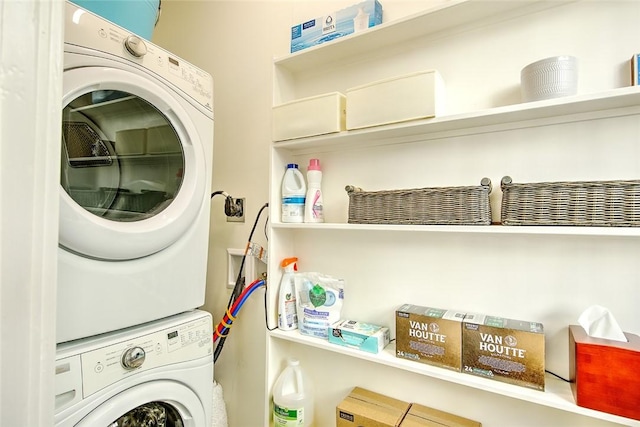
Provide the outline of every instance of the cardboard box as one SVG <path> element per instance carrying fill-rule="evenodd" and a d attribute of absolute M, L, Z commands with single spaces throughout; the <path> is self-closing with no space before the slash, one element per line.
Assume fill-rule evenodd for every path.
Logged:
<path fill-rule="evenodd" d="M 409 304 L 405 304 L 396 310 L 396 356 L 407 359 L 459 371 L 461 370 L 462 337 L 461 324 L 465 314 L 461 312 Z"/>
<path fill-rule="evenodd" d="M 577 405 L 588 408 L 638 420 L 640 420 L 640 377 L 637 372 L 640 365 L 640 337 L 633 334 L 625 333 L 628 342 L 615 341 L 590 337 L 580 325 L 569 325 L 570 354 L 569 358 L 571 386 Z"/>
<path fill-rule="evenodd" d="M 409 403 L 367 390 L 359 387 L 355 387 L 346 398 L 342 400 L 336 408 L 336 421 L 337 427 L 399 427 L 402 420 L 410 405 Z"/>
<path fill-rule="evenodd" d="M 545 368 L 545 343 L 542 323 L 516 320 L 477 314 L 467 314 L 463 322 L 463 347 L 462 358 L 463 372 L 479 376 L 498 380 L 539 390 L 544 390 Z"/>
<path fill-rule="evenodd" d="M 434 117 L 443 114 L 445 98 L 444 91 L 444 83 L 439 73 L 435 70 L 428 70 L 387 79 L 348 89 L 346 93 L 347 99 L 347 129 L 349 130 L 426 118 Z"/>
<path fill-rule="evenodd" d="M 329 327 L 328 340 L 331 343 L 349 347 L 372 353 L 377 353 L 383 350 L 386 345 L 390 343 L 390 333 L 388 328 L 367 323 L 349 320 L 342 320 Z"/>
<path fill-rule="evenodd" d="M 382 5 L 376 0 L 367 0 L 340 10 L 330 12 L 324 16 L 320 16 L 292 26 L 291 31 L 291 53 L 354 33 L 358 32 L 382 23 Z"/>
<path fill-rule="evenodd" d="M 481 427 L 481 423 L 479 422 L 462 417 L 446 412 L 418 404 L 412 403 L 410 408 L 400 426 L 404 427 Z"/>
<path fill-rule="evenodd" d="M 278 141 L 325 134 L 338 132 L 346 130 L 346 96 L 338 92 L 335 92 L 296 100 L 273 107 L 272 140 Z"/>

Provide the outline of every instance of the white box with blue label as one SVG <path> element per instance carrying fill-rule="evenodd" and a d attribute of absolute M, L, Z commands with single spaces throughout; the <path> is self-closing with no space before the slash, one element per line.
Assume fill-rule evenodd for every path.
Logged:
<path fill-rule="evenodd" d="M 337 11 L 331 12 L 323 16 L 311 19 L 293 26 L 291 29 L 291 53 L 354 33 L 358 32 L 382 23 L 382 5 L 376 0 L 365 0 L 365 1 Z"/>
<path fill-rule="evenodd" d="M 340 345 L 353 348 L 372 353 L 379 353 L 390 341 L 390 333 L 387 327 L 351 320 L 340 320 L 329 327 L 328 336 L 329 342 Z"/>

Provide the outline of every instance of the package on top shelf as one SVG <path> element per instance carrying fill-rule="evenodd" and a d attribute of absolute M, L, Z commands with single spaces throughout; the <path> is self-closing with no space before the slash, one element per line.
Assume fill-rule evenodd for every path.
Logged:
<path fill-rule="evenodd" d="M 347 129 L 350 130 L 440 116 L 444 113 L 445 99 L 445 87 L 443 79 L 437 70 L 427 70 L 390 78 L 347 89 L 346 93 L 347 99 Z"/>
<path fill-rule="evenodd" d="M 463 347 L 462 356 L 463 372 L 512 384 L 543 391 L 545 387 L 545 339 L 543 325 L 537 322 L 524 321 L 473 313 L 467 313 L 463 321 L 462 334 Z"/>
<path fill-rule="evenodd" d="M 346 130 L 346 96 L 338 92 L 334 92 L 300 99 L 274 106 L 272 112 L 272 141 L 279 141 L 338 132 Z"/>
<path fill-rule="evenodd" d="M 462 335 L 462 323 L 465 313 L 456 311 L 409 304 L 404 304 L 396 310 L 396 356 L 402 358 L 449 369 L 461 371 Z"/>
<path fill-rule="evenodd" d="M 366 0 L 359 3 L 337 11 L 330 12 L 323 16 L 317 17 L 295 25 L 291 27 L 291 53 L 358 32 L 382 23 L 382 5 L 376 0 Z"/>

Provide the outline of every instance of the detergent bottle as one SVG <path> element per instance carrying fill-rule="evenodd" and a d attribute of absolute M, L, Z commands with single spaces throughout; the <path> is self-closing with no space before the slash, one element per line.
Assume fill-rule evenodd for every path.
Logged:
<path fill-rule="evenodd" d="M 298 164 L 290 163 L 288 165 L 282 181 L 282 206 L 281 221 L 284 223 L 300 223 L 304 222 L 306 186 L 304 177 L 298 168 Z"/>
<path fill-rule="evenodd" d="M 318 159 L 311 159 L 307 171 L 307 175 L 308 187 L 305 199 L 305 205 L 304 222 L 311 223 L 319 223 L 324 222 L 323 199 L 321 186 L 322 178 L 322 172 L 320 167 L 320 163 Z"/>
<path fill-rule="evenodd" d="M 287 366 L 282 372 L 276 381 L 273 388 L 273 425 L 276 427 L 308 427 L 313 426 L 314 413 L 313 386 L 309 378 L 300 365 L 299 360 L 291 358 L 287 362 Z"/>
<path fill-rule="evenodd" d="M 297 269 L 297 263 L 298 258 L 292 257 L 283 260 L 280 265 L 284 270 L 280 284 L 278 299 L 278 325 L 279 329 L 286 331 L 297 329 L 298 323 L 295 290 L 294 274 Z"/>

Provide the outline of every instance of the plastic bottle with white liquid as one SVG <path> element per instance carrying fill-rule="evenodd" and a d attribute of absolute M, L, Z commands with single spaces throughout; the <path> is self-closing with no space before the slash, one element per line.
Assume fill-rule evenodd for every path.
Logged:
<path fill-rule="evenodd" d="M 306 186 L 304 177 L 298 168 L 298 164 L 290 163 L 288 165 L 282 181 L 282 216 L 281 221 L 285 223 L 300 223 L 304 222 L 305 197 L 306 193 Z"/>
<path fill-rule="evenodd" d="M 322 177 L 322 172 L 320 167 L 320 163 L 318 159 L 311 159 L 307 171 L 307 177 L 308 187 L 305 199 L 305 209 L 304 222 L 309 223 L 320 223 L 324 222 L 323 199 L 321 187 Z"/>
<path fill-rule="evenodd" d="M 293 330 L 298 328 L 298 323 L 295 290 L 294 274 L 297 269 L 297 263 L 298 258 L 292 257 L 283 260 L 280 265 L 284 270 L 280 284 L 278 299 L 278 328 L 285 331 Z"/>
<path fill-rule="evenodd" d="M 273 388 L 273 425 L 276 427 L 309 427 L 313 426 L 314 413 L 314 395 L 313 386 L 309 377 L 303 370 L 298 360 L 292 358 L 287 360 L 287 366 L 280 375 L 276 381 Z"/>

